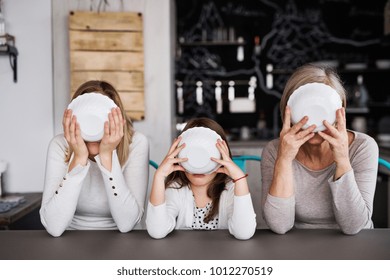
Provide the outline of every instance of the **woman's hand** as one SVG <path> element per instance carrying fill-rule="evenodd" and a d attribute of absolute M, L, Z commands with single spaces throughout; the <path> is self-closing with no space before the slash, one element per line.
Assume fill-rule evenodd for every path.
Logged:
<path fill-rule="evenodd" d="M 346 122 L 345 109 L 341 108 L 336 111 L 336 117 L 337 123 L 336 127 L 332 126 L 329 122 L 325 121 L 324 120 L 324 124 L 327 129 L 327 133 L 323 132 L 318 132 L 319 135 L 330 144 L 334 159 L 337 165 L 335 177 L 335 181 L 352 168 L 350 163 L 349 156 L 349 142 L 348 133 L 346 127 Z"/>
<path fill-rule="evenodd" d="M 181 136 L 174 141 L 169 150 L 168 153 L 164 159 L 161 163 L 155 174 L 156 176 L 163 177 L 164 179 L 170 174 L 175 171 L 183 171 L 184 173 L 185 169 L 180 165 L 177 164 L 189 160 L 186 158 L 177 158 L 177 156 L 180 152 L 185 146 L 185 143 L 179 146 L 178 146 L 180 142 L 181 138 Z"/>
<path fill-rule="evenodd" d="M 123 116 L 119 107 L 117 107 L 112 109 L 108 116 L 109 121 L 104 123 L 104 134 L 99 147 L 99 153 L 101 157 L 107 156 L 111 156 L 113 151 L 114 151 L 122 139 L 124 135 L 124 128 L 125 120 Z"/>
<path fill-rule="evenodd" d="M 288 105 L 285 110 L 285 117 L 282 129 L 280 133 L 280 140 L 278 154 L 278 158 L 282 158 L 290 162 L 294 160 L 301 146 L 315 135 L 313 132 L 316 126 L 312 125 L 306 129 L 302 130 L 302 127 L 308 122 L 308 117 L 306 116 L 297 123 L 291 127 L 291 111 Z"/>
<path fill-rule="evenodd" d="M 84 141 L 81 136 L 80 127 L 77 121 L 76 116 L 72 115 L 72 109 L 66 109 L 64 113 L 63 122 L 63 126 L 64 134 L 65 138 L 68 143 L 69 147 L 73 150 L 74 155 L 73 160 L 73 164 L 72 168 L 69 168 L 69 171 L 76 165 L 79 163 L 82 165 L 86 165 L 89 153 L 86 145 Z"/>

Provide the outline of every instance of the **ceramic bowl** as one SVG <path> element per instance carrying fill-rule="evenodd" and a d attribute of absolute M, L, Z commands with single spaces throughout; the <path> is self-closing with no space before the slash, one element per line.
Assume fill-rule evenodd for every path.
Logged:
<path fill-rule="evenodd" d="M 84 140 L 88 142 L 95 142 L 99 141 L 103 138 L 104 132 L 104 124 L 108 119 L 108 113 L 112 111 L 110 110 L 118 106 L 108 97 L 102 94 L 98 93 L 87 93 L 81 95 L 76 98 L 69 104 L 68 109 L 72 109 L 73 114 L 77 117 L 77 121 L 80 125 L 81 135 Z"/>
<path fill-rule="evenodd" d="M 322 124 L 324 120 L 328 121 L 330 124 L 334 124 L 336 120 L 336 110 L 342 107 L 342 102 L 338 93 L 331 87 L 322 83 L 308 83 L 296 89 L 290 97 L 287 104 L 291 109 L 291 120 L 293 124 L 299 122 L 304 116 L 308 116 L 308 122 L 302 127 L 305 129 L 314 124 L 316 125 L 314 132 L 322 131 L 327 128 Z"/>
<path fill-rule="evenodd" d="M 187 130 L 181 134 L 182 138 L 179 145 L 185 143 L 186 145 L 181 151 L 177 157 L 184 158 L 189 158 L 186 162 L 180 164 L 185 168 L 187 172 L 194 174 L 209 174 L 215 171 L 220 165 L 213 161 L 212 162 L 211 157 L 220 159 L 221 155 L 219 151 L 216 146 L 217 140 L 221 138 L 216 132 L 208 128 L 202 127 L 195 127 Z"/>

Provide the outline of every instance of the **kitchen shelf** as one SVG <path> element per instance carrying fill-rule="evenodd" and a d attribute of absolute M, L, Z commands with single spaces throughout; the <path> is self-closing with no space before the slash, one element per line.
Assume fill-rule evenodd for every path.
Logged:
<path fill-rule="evenodd" d="M 359 114 L 366 114 L 370 112 L 368 111 L 370 111 L 368 107 L 358 108 L 357 106 L 356 108 L 352 107 L 347 107 L 346 109 L 346 113 L 354 114 L 352 113 Z"/>
<path fill-rule="evenodd" d="M 242 46 L 246 44 L 245 42 L 231 41 L 200 41 L 198 42 L 187 42 L 179 43 L 179 45 L 183 47 L 188 47 L 207 46 Z"/>
<path fill-rule="evenodd" d="M 390 72 L 390 68 L 386 69 L 373 68 L 359 69 L 351 69 L 335 68 L 337 73 L 342 74 L 355 74 L 374 73 L 385 73 Z M 269 73 L 277 75 L 276 74 L 286 75 L 291 74 L 295 71 L 294 70 L 288 69 L 275 69 Z"/>

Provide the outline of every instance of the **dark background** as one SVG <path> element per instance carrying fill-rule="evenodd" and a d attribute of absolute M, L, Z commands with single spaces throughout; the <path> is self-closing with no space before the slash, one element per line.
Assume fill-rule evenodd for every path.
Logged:
<path fill-rule="evenodd" d="M 281 121 L 279 116 L 278 105 L 285 83 L 295 68 L 308 62 L 333 61 L 338 64 L 336 70 L 340 75 L 349 94 L 355 89 L 357 76 L 361 74 L 370 97 L 369 111 L 349 110 L 347 118 L 350 124 L 355 116 L 364 116 L 367 120 L 367 133 L 375 137 L 378 132 L 378 124 L 382 118 L 389 115 L 390 103 L 390 86 L 388 82 L 390 75 L 390 69 L 377 69 L 375 62 L 379 59 L 390 59 L 390 48 L 389 39 L 384 36 L 384 9 L 386 0 L 371 1 L 359 0 L 354 1 L 350 0 L 281 0 L 275 1 L 253 0 L 228 1 L 218 0 L 194 0 L 190 1 L 176 1 L 177 38 L 176 67 L 176 80 L 183 82 L 185 109 L 182 115 L 177 114 L 179 122 L 184 122 L 193 117 L 206 116 L 216 120 L 225 128 L 233 140 L 237 139 L 239 130 L 242 126 L 250 126 L 254 138 L 273 138 L 277 136 Z M 229 113 L 229 102 L 227 98 L 228 81 L 232 80 L 236 81 L 236 96 L 248 96 L 248 82 L 251 76 L 255 76 L 257 80 L 255 113 Z M 224 101 L 223 114 L 217 114 L 214 91 L 216 80 L 222 81 L 222 93 Z M 265 87 L 266 64 L 273 64 L 274 87 L 270 90 Z M 195 99 L 196 81 L 203 81 L 204 105 L 198 105 Z M 237 61 L 237 40 L 239 36 L 243 38 L 245 58 L 242 62 Z M 265 118 L 267 125 L 267 133 L 258 134 L 256 128 L 260 116 Z M 364 69 L 351 70 L 344 67 L 350 63 L 364 63 Z M 256 35 L 260 38 L 261 53 L 254 52 Z M 235 34 L 234 44 L 229 37 L 229 28 L 234 28 Z M 209 58 L 214 63 L 208 64 Z"/>

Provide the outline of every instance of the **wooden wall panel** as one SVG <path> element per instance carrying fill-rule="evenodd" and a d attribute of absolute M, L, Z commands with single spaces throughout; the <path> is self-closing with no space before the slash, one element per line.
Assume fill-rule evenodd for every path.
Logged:
<path fill-rule="evenodd" d="M 94 50 L 127 51 L 143 51 L 143 38 L 141 32 L 96 32 L 74 31 L 70 31 L 70 50 Z"/>
<path fill-rule="evenodd" d="M 124 12 L 100 12 L 102 13 L 74 11 L 70 13 L 69 20 L 69 37 L 71 82 L 71 95 L 83 83 L 89 80 L 104 80 L 110 82 L 120 93 L 126 112 L 133 120 L 140 120 L 144 119 L 145 106 L 144 101 L 144 62 L 143 39 L 143 29 L 142 14 L 138 13 Z"/>
<path fill-rule="evenodd" d="M 119 92 L 121 99 L 124 105 L 126 111 L 132 111 L 130 110 L 139 111 L 143 111 L 145 108 L 144 100 L 143 96 L 143 92 Z"/>
<path fill-rule="evenodd" d="M 143 30 L 142 14 L 138 13 L 124 12 L 102 12 L 98 13 L 94 12 L 78 11 L 71 11 L 69 19 L 69 28 L 72 30 L 94 30 L 117 31 L 137 31 L 142 32 Z"/>
<path fill-rule="evenodd" d="M 71 78 L 71 91 L 74 92 L 78 86 L 87 81 L 92 80 L 104 80 L 114 85 L 118 91 L 143 91 L 144 87 L 144 76 L 143 72 L 121 72 L 117 71 L 113 72 L 107 71 L 73 71 Z"/>
<path fill-rule="evenodd" d="M 143 71 L 144 67 L 144 60 L 143 53 L 139 52 L 104 52 L 82 51 L 71 51 L 71 70 L 74 71 L 117 71 L 115 70 L 124 71 Z"/>

